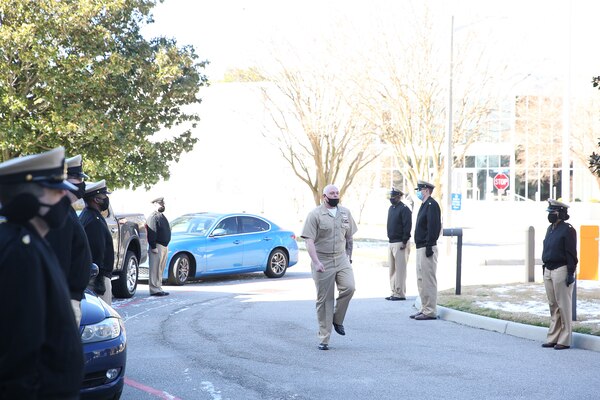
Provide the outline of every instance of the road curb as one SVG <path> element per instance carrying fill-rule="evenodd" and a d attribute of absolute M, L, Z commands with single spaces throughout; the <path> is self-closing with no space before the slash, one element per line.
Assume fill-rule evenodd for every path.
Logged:
<path fill-rule="evenodd" d="M 448 308 L 437 305 L 437 314 L 440 319 L 472 327 L 496 332 L 540 342 L 546 342 L 547 328 L 498 319 L 469 313 Z M 571 346 L 576 348 L 600 352 L 600 336 L 581 334 L 574 331 Z M 419 311 L 421 302 L 419 296 L 417 296 L 414 303 L 414 307 Z"/>

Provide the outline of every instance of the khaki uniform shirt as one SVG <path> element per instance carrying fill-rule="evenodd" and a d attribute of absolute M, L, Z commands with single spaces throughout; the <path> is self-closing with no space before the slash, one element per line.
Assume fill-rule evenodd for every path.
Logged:
<path fill-rule="evenodd" d="M 331 255 L 338 255 L 346 253 L 346 247 L 347 239 L 351 238 L 356 232 L 358 228 L 350 212 L 347 208 L 340 206 L 337 207 L 337 213 L 335 217 L 332 216 L 325 205 L 321 205 L 309 213 L 305 222 L 302 233 L 302 237 L 314 240 L 316 250 L 318 254 Z"/>

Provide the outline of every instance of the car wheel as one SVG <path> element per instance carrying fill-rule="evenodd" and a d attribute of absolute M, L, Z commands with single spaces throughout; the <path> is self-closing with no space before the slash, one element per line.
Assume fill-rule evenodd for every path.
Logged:
<path fill-rule="evenodd" d="M 133 252 L 128 250 L 126 254 L 123 270 L 118 275 L 118 279 L 112 282 L 112 292 L 115 297 L 120 298 L 130 298 L 134 296 L 137 288 L 139 268 L 139 263 L 137 257 Z"/>
<path fill-rule="evenodd" d="M 188 255 L 184 254 L 176 254 L 173 258 L 170 264 L 169 271 L 169 275 L 168 282 L 171 284 L 180 286 L 185 284 L 189 280 L 190 268 L 190 259 Z"/>
<path fill-rule="evenodd" d="M 271 253 L 268 258 L 267 262 L 267 266 L 265 271 L 265 275 L 270 278 L 279 278 L 285 275 L 288 265 L 288 258 L 286 254 L 283 250 L 279 249 L 274 249 Z"/>

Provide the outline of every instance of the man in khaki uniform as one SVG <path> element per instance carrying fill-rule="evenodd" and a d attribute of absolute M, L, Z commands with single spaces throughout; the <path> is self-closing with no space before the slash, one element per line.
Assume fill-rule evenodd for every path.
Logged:
<path fill-rule="evenodd" d="M 437 280 L 436 276 L 438 252 L 437 243 L 441 229 L 441 211 L 438 203 L 431 196 L 435 186 L 425 181 L 419 180 L 416 190 L 417 196 L 422 202 L 418 212 L 416 220 L 414 237 L 416 248 L 416 261 L 417 283 L 419 294 L 421 301 L 421 308 L 419 312 L 410 316 L 413 320 L 433 320 L 437 319 Z"/>
<path fill-rule="evenodd" d="M 355 285 L 353 271 L 351 266 L 352 244 L 352 238 L 357 230 L 356 224 L 347 208 L 338 205 L 339 201 L 339 189 L 333 185 L 329 185 L 324 188 L 322 205 L 311 211 L 307 217 L 301 236 L 305 239 L 307 250 L 311 259 L 311 269 L 317 292 L 317 298 L 316 305 L 319 328 L 320 350 L 328 350 L 332 326 L 339 335 L 346 335 L 343 323 L 349 304 L 355 290 Z M 338 288 L 338 299 L 334 301 L 336 283 Z"/>

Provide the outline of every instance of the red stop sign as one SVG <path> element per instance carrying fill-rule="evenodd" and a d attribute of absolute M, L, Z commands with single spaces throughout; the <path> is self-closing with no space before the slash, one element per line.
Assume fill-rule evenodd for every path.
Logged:
<path fill-rule="evenodd" d="M 494 178 L 494 185 L 496 189 L 501 190 L 505 190 L 509 185 L 509 178 L 506 174 L 502 173 L 498 173 Z"/>

